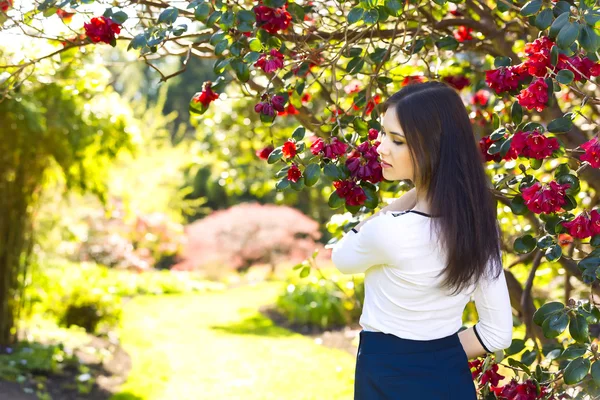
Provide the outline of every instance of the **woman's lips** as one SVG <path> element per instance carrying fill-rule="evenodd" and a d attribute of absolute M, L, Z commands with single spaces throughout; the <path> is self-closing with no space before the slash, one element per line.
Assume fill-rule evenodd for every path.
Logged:
<path fill-rule="evenodd" d="M 391 164 L 384 162 L 386 161 L 381 161 L 381 164 L 382 168 L 391 168 L 392 166 Z"/>

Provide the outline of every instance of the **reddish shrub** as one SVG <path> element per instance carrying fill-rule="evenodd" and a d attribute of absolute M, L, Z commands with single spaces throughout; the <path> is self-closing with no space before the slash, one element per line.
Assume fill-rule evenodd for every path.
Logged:
<path fill-rule="evenodd" d="M 245 203 L 223 210 L 214 212 L 210 215 L 185 227 L 187 238 L 187 244 L 182 252 L 183 261 L 175 265 L 173 269 L 185 270 L 200 269 L 213 265 L 236 270 L 241 273 L 256 263 L 267 263 L 274 267 L 278 263 L 284 261 L 299 262 L 309 257 L 315 249 L 323 249 L 322 245 L 316 242 L 321 236 L 318 223 L 292 207 L 272 205 L 262 205 L 255 203 Z"/>

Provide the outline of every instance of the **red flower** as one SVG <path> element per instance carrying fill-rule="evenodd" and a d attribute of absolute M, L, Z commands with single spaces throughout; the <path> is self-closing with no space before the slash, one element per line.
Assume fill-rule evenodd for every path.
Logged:
<path fill-rule="evenodd" d="M 576 218 L 569 222 L 562 222 L 562 225 L 568 230 L 570 235 L 576 238 L 587 238 L 593 235 L 594 233 L 592 225 L 592 222 L 585 213 L 580 213 Z"/>
<path fill-rule="evenodd" d="M 273 72 L 279 69 L 283 68 L 284 64 L 283 65 L 284 56 L 280 52 L 275 49 L 271 49 L 270 54 L 262 54 L 258 60 L 254 64 L 254 66 L 261 68 L 264 72 L 269 73 Z"/>
<path fill-rule="evenodd" d="M 350 192 L 346 198 L 346 204 L 352 206 L 356 206 L 364 204 L 366 200 L 366 195 L 362 187 L 358 185 L 357 185 L 352 188 Z"/>
<path fill-rule="evenodd" d="M 468 362 L 472 375 L 472 380 L 476 379 L 479 374 L 480 374 L 482 369 L 483 361 L 479 359 L 476 359 L 476 360 Z"/>
<path fill-rule="evenodd" d="M 530 132 L 526 132 L 518 131 L 513 137 L 511 144 L 511 150 L 514 150 L 517 155 L 519 155 L 530 158 L 541 159 L 551 156 L 554 151 L 560 148 L 557 138 L 549 138 L 536 131 Z"/>
<path fill-rule="evenodd" d="M 473 30 L 472 28 L 464 26 L 459 26 L 457 30 L 454 31 L 454 38 L 460 42 L 463 42 L 467 40 L 472 40 L 473 38 L 471 34 Z"/>
<path fill-rule="evenodd" d="M 463 75 L 453 75 L 442 78 L 442 80 L 455 88 L 459 91 L 463 89 L 470 84 L 470 79 L 466 77 Z"/>
<path fill-rule="evenodd" d="M 600 213 L 595 209 L 591 211 L 590 216 L 590 220 L 591 228 L 593 232 L 594 235 L 600 234 Z"/>
<path fill-rule="evenodd" d="M 547 68 L 553 68 L 550 57 L 550 52 L 554 42 L 546 37 L 540 37 L 531 43 L 527 43 L 524 49 L 529 58 L 524 63 L 529 74 L 538 77 L 544 77 L 547 72 Z M 559 60 L 566 57 L 563 55 L 559 56 Z"/>
<path fill-rule="evenodd" d="M 518 64 L 520 65 L 505 67 L 501 67 L 495 70 L 490 70 L 486 71 L 486 76 L 485 80 L 488 86 L 498 94 L 507 91 L 515 90 L 519 87 L 520 81 L 529 76 L 525 64 Z"/>
<path fill-rule="evenodd" d="M 287 4 L 283 7 L 279 8 L 271 8 L 263 5 L 259 5 L 254 8 L 257 27 L 264 29 L 271 34 L 275 34 L 281 30 L 286 30 L 290 25 L 292 18 L 288 11 L 286 10 Z"/>
<path fill-rule="evenodd" d="M 556 66 L 561 68 L 559 69 L 567 69 L 573 72 L 575 81 L 582 81 L 591 77 L 600 75 L 600 64 L 594 62 L 586 57 L 574 56 L 567 58 L 568 62 L 562 63 Z M 583 76 L 579 73 L 580 71 L 583 75 Z"/>
<path fill-rule="evenodd" d="M 377 147 L 375 144 L 371 146 L 370 141 L 365 141 L 354 150 L 349 156 L 346 161 L 346 165 L 350 171 L 352 177 L 359 179 L 366 180 L 373 183 L 379 183 L 383 178 L 381 165 L 378 159 L 378 155 L 376 151 Z"/>
<path fill-rule="evenodd" d="M 260 158 L 264 160 L 267 160 L 269 156 L 274 149 L 275 148 L 271 145 L 267 146 L 262 149 L 257 150 L 255 154 Z"/>
<path fill-rule="evenodd" d="M 597 137 L 595 137 L 579 146 L 585 150 L 585 154 L 581 155 L 580 158 L 581 161 L 586 161 L 591 164 L 592 167 L 596 168 L 600 167 L 600 143 Z"/>
<path fill-rule="evenodd" d="M 471 100 L 471 104 L 476 105 L 478 104 L 485 108 L 489 100 L 490 96 L 490 92 L 484 89 L 479 89 L 473 96 Z"/>
<path fill-rule="evenodd" d="M 481 380 L 481 382 L 484 386 L 488 381 L 493 386 L 497 386 L 500 380 L 505 378 L 506 377 L 501 375 L 497 372 L 498 370 L 498 364 L 493 364 L 491 368 L 483 373 Z"/>
<path fill-rule="evenodd" d="M 426 81 L 426 78 L 423 76 L 417 75 L 413 75 L 415 76 L 406 76 L 403 80 L 401 86 L 405 86 L 409 84 L 416 83 L 421 83 Z"/>
<path fill-rule="evenodd" d="M 111 20 L 103 16 L 92 18 L 90 22 L 84 24 L 84 28 L 87 36 L 89 37 L 91 41 L 95 43 L 102 42 L 109 44 L 114 44 L 116 40 L 115 34 L 120 34 L 120 25 L 115 23 Z"/>
<path fill-rule="evenodd" d="M 333 184 L 336 190 L 336 192 L 340 198 L 346 199 L 350 193 L 353 187 L 356 185 L 355 182 L 348 180 L 344 180 L 340 181 L 334 181 Z"/>
<path fill-rule="evenodd" d="M 62 20 L 66 23 L 69 23 L 72 19 L 72 17 L 76 14 L 67 12 L 62 9 L 57 9 L 56 13 L 59 17 Z"/>
<path fill-rule="evenodd" d="M 566 204 L 565 194 L 565 190 L 571 186 L 568 183 L 561 185 L 554 181 L 553 181 L 548 184 L 543 186 L 538 182 L 527 188 L 522 190 L 522 195 L 526 205 L 529 210 L 537 214 L 542 213 L 548 214 L 560 210 L 563 205 Z"/>
<path fill-rule="evenodd" d="M 544 109 L 546 104 L 548 100 L 548 87 L 546 83 L 543 78 L 538 78 L 530 84 L 529 87 L 521 91 L 516 97 L 520 105 L 525 107 L 530 110 L 535 108 L 539 113 Z"/>
<path fill-rule="evenodd" d="M 213 82 L 208 81 L 204 83 L 202 92 L 196 94 L 192 99 L 196 103 L 202 103 L 203 107 L 208 107 L 211 102 L 218 99 L 219 95 L 213 92 L 211 87 Z"/>
<path fill-rule="evenodd" d="M 573 238 L 569 234 L 563 233 L 562 233 L 558 235 L 558 243 L 561 247 L 562 246 L 568 245 L 573 242 Z"/>
<path fill-rule="evenodd" d="M 280 111 L 276 114 L 279 116 L 294 115 L 299 114 L 299 112 L 290 102 L 287 107 L 283 110 L 285 111 Z"/>
<path fill-rule="evenodd" d="M 1 0 L 0 3 L 0 9 L 1 11 L 6 13 L 9 9 L 13 7 L 13 0 Z"/>
<path fill-rule="evenodd" d="M 310 101 L 311 97 L 309 93 L 306 93 L 302 96 L 301 101 L 303 103 Z"/>
<path fill-rule="evenodd" d="M 479 144 L 482 156 L 483 156 L 485 162 L 493 161 L 498 162 L 502 160 L 500 153 L 493 154 L 489 154 L 488 151 L 489 147 L 494 143 L 490 138 L 489 136 L 485 136 L 480 139 Z"/>
<path fill-rule="evenodd" d="M 330 159 L 335 159 L 342 155 L 344 155 L 347 149 L 348 145 L 342 142 L 335 136 L 332 140 L 331 144 L 325 145 L 323 151 L 324 157 Z"/>
<path fill-rule="evenodd" d="M 522 400 L 531 400 L 542 399 L 545 395 L 543 390 L 538 396 L 537 387 L 535 383 L 529 379 L 520 385 L 514 378 L 509 383 L 501 387 L 492 387 L 491 389 L 499 399 Z"/>
<path fill-rule="evenodd" d="M 287 172 L 287 177 L 289 181 L 293 182 L 297 182 L 302 176 L 302 172 L 301 172 L 296 164 L 293 164 Z"/>
<path fill-rule="evenodd" d="M 377 139 L 378 135 L 379 135 L 379 131 L 377 129 L 371 128 L 368 132 L 368 136 L 369 140 L 373 140 Z"/>
<path fill-rule="evenodd" d="M 282 148 L 282 152 L 284 157 L 289 159 L 295 157 L 295 156 L 297 152 L 296 144 L 295 143 L 290 141 L 286 141 L 283 146 Z"/>

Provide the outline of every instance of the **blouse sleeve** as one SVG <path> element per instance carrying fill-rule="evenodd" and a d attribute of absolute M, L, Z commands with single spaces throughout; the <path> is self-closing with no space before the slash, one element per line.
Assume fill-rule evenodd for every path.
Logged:
<path fill-rule="evenodd" d="M 379 215 L 368 220 L 358 231 L 353 229 L 345 234 L 334 246 L 332 252 L 332 261 L 338 270 L 345 274 L 352 274 L 363 273 L 372 266 L 387 263 L 388 261 L 382 241 L 384 235 L 383 231 L 386 220 L 385 215 Z"/>
<path fill-rule="evenodd" d="M 498 278 L 481 279 L 474 292 L 474 300 L 479 319 L 474 328 L 475 333 L 481 344 L 488 353 L 492 353 L 509 347 L 512 341 L 513 325 L 512 310 L 504 270 L 502 270 Z"/>

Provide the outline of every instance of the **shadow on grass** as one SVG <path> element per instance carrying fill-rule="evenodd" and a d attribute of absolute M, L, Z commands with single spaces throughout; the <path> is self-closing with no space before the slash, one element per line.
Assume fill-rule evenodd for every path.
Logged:
<path fill-rule="evenodd" d="M 123 392 L 114 395 L 108 400 L 143 400 L 145 399 L 141 397 L 133 394 L 129 392 Z"/>
<path fill-rule="evenodd" d="M 209 327 L 214 330 L 226 333 L 244 335 L 254 335 L 274 337 L 286 337 L 294 335 L 295 333 L 274 324 L 272 320 L 259 313 L 248 317 L 241 321 L 226 325 L 213 325 Z"/>

